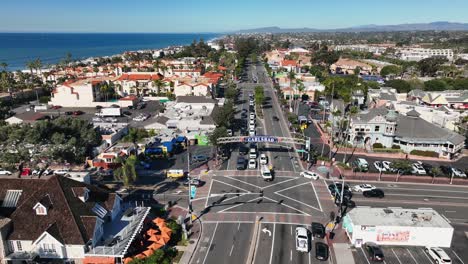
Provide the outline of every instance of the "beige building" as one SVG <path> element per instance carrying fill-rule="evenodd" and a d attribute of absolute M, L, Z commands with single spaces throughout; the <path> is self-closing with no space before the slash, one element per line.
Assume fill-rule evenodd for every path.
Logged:
<path fill-rule="evenodd" d="M 371 65 L 358 61 L 349 59 L 341 58 L 339 60 L 330 66 L 330 69 L 332 73 L 337 74 L 341 74 L 350 75 L 355 74 L 355 71 L 358 67 L 360 70 L 360 74 L 363 75 L 370 75 L 374 74 L 373 68 Z"/>

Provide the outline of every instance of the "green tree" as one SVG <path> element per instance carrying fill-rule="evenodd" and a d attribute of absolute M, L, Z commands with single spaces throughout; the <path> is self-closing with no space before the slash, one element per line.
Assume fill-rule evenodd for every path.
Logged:
<path fill-rule="evenodd" d="M 446 62 L 447 62 L 447 58 L 435 57 L 431 57 L 422 60 L 418 62 L 417 66 L 422 76 L 431 76 L 429 77 L 435 76 L 436 72 L 440 69 L 440 66 Z"/>
<path fill-rule="evenodd" d="M 265 101 L 264 90 L 263 86 L 256 86 L 254 90 L 254 96 L 256 105 L 261 106 L 263 105 L 264 101 Z"/>
<path fill-rule="evenodd" d="M 407 81 L 403 80 L 395 79 L 397 80 L 391 80 L 386 82 L 385 85 L 389 87 L 395 88 L 399 93 L 406 93 L 412 90 L 411 86 Z"/>
<path fill-rule="evenodd" d="M 228 85 L 224 93 L 225 93 L 225 98 L 229 100 L 235 100 L 238 94 L 238 91 L 235 85 Z"/>
<path fill-rule="evenodd" d="M 401 75 L 402 71 L 402 69 L 400 66 L 394 65 L 389 65 L 385 66 L 381 69 L 380 74 L 381 76 L 386 77 L 393 75 L 393 76 L 397 76 Z"/>
<path fill-rule="evenodd" d="M 118 180 L 122 181 L 126 187 L 132 184 L 137 180 L 137 176 L 136 169 L 137 157 L 134 155 L 132 155 L 126 159 L 123 163 L 121 167 L 117 168 L 114 172 L 114 177 Z"/>
<path fill-rule="evenodd" d="M 223 106 L 218 108 L 219 109 L 215 109 L 213 115 L 213 119 L 216 125 L 219 126 L 230 127 L 230 122 L 233 120 L 235 111 L 234 104 L 231 100 L 227 100 Z"/>
<path fill-rule="evenodd" d="M 220 145 L 218 143 L 218 139 L 222 137 L 229 137 L 226 127 L 222 126 L 217 126 L 209 135 L 209 140 L 212 145 L 216 146 Z"/>
<path fill-rule="evenodd" d="M 424 90 L 427 91 L 443 91 L 448 89 L 448 86 L 446 82 L 445 81 L 436 79 L 437 80 L 430 80 L 425 82 L 424 85 Z"/>

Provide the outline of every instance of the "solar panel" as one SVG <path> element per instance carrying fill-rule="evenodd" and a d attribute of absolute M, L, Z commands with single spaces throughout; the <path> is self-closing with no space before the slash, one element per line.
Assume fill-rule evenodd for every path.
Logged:
<path fill-rule="evenodd" d="M 107 210 L 100 205 L 96 203 L 92 210 L 95 213 L 101 218 L 104 218 L 107 214 Z"/>
<path fill-rule="evenodd" d="M 5 196 L 5 199 L 3 200 L 2 207 L 14 208 L 17 204 L 20 197 L 22 193 L 22 190 L 7 190 L 7 192 Z"/>

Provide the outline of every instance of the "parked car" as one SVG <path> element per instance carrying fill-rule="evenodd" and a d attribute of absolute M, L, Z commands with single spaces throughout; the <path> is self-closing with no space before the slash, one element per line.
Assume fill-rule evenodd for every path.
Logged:
<path fill-rule="evenodd" d="M 353 188 L 354 191 L 358 192 L 362 192 L 371 190 L 376 189 L 376 187 L 372 185 L 368 184 L 358 184 L 360 185 L 355 185 Z"/>
<path fill-rule="evenodd" d="M 315 245 L 315 253 L 316 259 L 320 260 L 321 261 L 325 261 L 328 259 L 329 255 L 329 246 L 324 243 L 320 242 L 316 242 Z"/>
<path fill-rule="evenodd" d="M 208 159 L 208 156 L 204 155 L 196 155 L 194 156 L 193 156 L 191 161 L 192 165 L 194 163 L 204 162 L 208 161 L 209 157 Z"/>
<path fill-rule="evenodd" d="M 382 161 L 382 163 L 383 167 L 387 170 L 385 171 L 393 171 L 391 166 L 391 162 L 389 161 Z"/>
<path fill-rule="evenodd" d="M 74 110 L 73 115 L 76 116 L 84 114 L 84 112 L 79 110 L 75 111 Z"/>
<path fill-rule="evenodd" d="M 465 174 L 466 173 L 456 168 L 452 167 L 451 166 L 452 172 L 454 177 L 458 177 L 465 178 L 468 176 Z"/>
<path fill-rule="evenodd" d="M 300 252 L 305 252 L 306 254 L 309 250 L 309 241 L 308 232 L 306 228 L 302 227 L 296 227 L 295 233 L 296 245 L 296 250 Z"/>
<path fill-rule="evenodd" d="M 361 158 L 357 158 L 353 163 L 353 169 L 354 171 L 367 172 L 369 169 L 369 165 L 368 163 L 365 159 Z"/>
<path fill-rule="evenodd" d="M 143 161 L 140 161 L 140 165 L 145 169 L 150 169 L 151 167 L 152 166 L 148 163 Z"/>
<path fill-rule="evenodd" d="M 60 105 L 55 105 L 51 107 L 52 109 L 56 110 L 62 108 Z"/>
<path fill-rule="evenodd" d="M 368 190 L 363 192 L 363 196 L 366 197 L 371 197 L 384 198 L 384 194 L 383 190 L 379 189 L 371 189 L 373 190 Z"/>
<path fill-rule="evenodd" d="M 430 164 L 426 163 L 422 163 L 421 165 L 429 176 L 433 176 L 433 170 L 432 172 L 433 166 Z"/>
<path fill-rule="evenodd" d="M 51 175 L 53 172 L 53 170 L 49 168 L 47 168 L 43 173 L 42 175 Z"/>
<path fill-rule="evenodd" d="M 204 181 L 197 179 L 186 179 L 188 180 L 184 181 L 183 185 L 185 186 L 189 186 L 189 184 L 197 187 L 203 186 L 205 183 Z"/>
<path fill-rule="evenodd" d="M 10 171 L 6 170 L 0 168 L 0 175 L 12 175 L 12 173 Z"/>
<path fill-rule="evenodd" d="M 249 147 L 248 149 L 245 145 L 241 145 L 239 148 L 239 153 L 242 155 L 246 155 L 249 151 Z"/>
<path fill-rule="evenodd" d="M 54 171 L 54 174 L 59 175 L 65 175 L 69 173 L 70 171 L 70 169 L 66 168 L 62 169 L 59 169 Z"/>
<path fill-rule="evenodd" d="M 444 250 L 438 247 L 425 247 L 425 251 L 436 263 L 441 264 L 445 264 L 452 263 L 451 259 Z"/>
<path fill-rule="evenodd" d="M 73 114 L 73 112 L 71 111 L 67 111 L 63 113 L 68 116 L 69 116 Z"/>
<path fill-rule="evenodd" d="M 318 238 L 324 238 L 325 236 L 325 227 L 320 223 L 316 222 L 312 222 L 311 227 L 312 232 L 312 236 Z"/>
<path fill-rule="evenodd" d="M 249 158 L 248 168 L 251 169 L 255 169 L 257 168 L 257 164 L 256 160 L 251 158 L 250 160 Z"/>
<path fill-rule="evenodd" d="M 236 165 L 237 170 L 245 170 L 246 166 L 246 161 L 244 157 L 240 156 L 239 158 L 238 156 L 237 163 L 237 167 Z"/>
<path fill-rule="evenodd" d="M 261 165 L 265 165 L 268 164 L 268 158 L 266 154 L 262 153 L 261 155 L 260 153 L 260 163 Z"/>
<path fill-rule="evenodd" d="M 277 116 L 273 116 L 272 120 L 273 119 L 275 121 L 279 121 L 279 118 Z"/>
<path fill-rule="evenodd" d="M 369 242 L 364 245 L 364 247 L 366 250 L 368 254 L 369 259 L 373 261 L 383 262 L 384 260 L 384 255 L 382 249 L 377 244 Z"/>
<path fill-rule="evenodd" d="M 442 173 L 443 174 L 447 176 L 451 176 L 452 172 L 451 168 L 448 166 L 442 165 L 441 164 L 440 169 Z"/>
<path fill-rule="evenodd" d="M 318 180 L 319 179 L 319 175 L 316 173 L 308 171 L 304 171 L 300 173 L 300 176 L 308 179 Z"/>
<path fill-rule="evenodd" d="M 103 120 L 101 118 L 97 117 L 93 117 L 92 120 L 94 122 L 103 122 Z"/>
<path fill-rule="evenodd" d="M 381 172 L 385 172 L 386 170 L 386 169 L 381 161 L 375 161 L 374 163 L 374 167 L 375 167 L 377 171 Z"/>
<path fill-rule="evenodd" d="M 96 108 L 94 109 L 98 109 L 97 110 L 104 108 L 102 106 L 98 105 L 94 107 Z"/>
<path fill-rule="evenodd" d="M 410 171 L 414 174 L 419 175 L 424 175 L 426 174 L 426 170 L 423 167 L 421 162 L 417 162 L 412 164 L 412 171 Z"/>

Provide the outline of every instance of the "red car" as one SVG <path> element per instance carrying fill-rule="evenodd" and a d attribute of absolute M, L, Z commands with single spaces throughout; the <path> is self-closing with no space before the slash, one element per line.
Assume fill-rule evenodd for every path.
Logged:
<path fill-rule="evenodd" d="M 85 112 L 79 110 L 78 111 L 74 111 L 73 114 L 75 116 L 81 115 Z"/>
<path fill-rule="evenodd" d="M 62 107 L 58 105 L 54 105 L 56 106 L 52 106 L 52 109 L 59 109 Z"/>
<path fill-rule="evenodd" d="M 31 175 L 32 171 L 30 168 L 23 168 L 22 173 L 21 171 L 21 176 L 27 176 Z"/>

